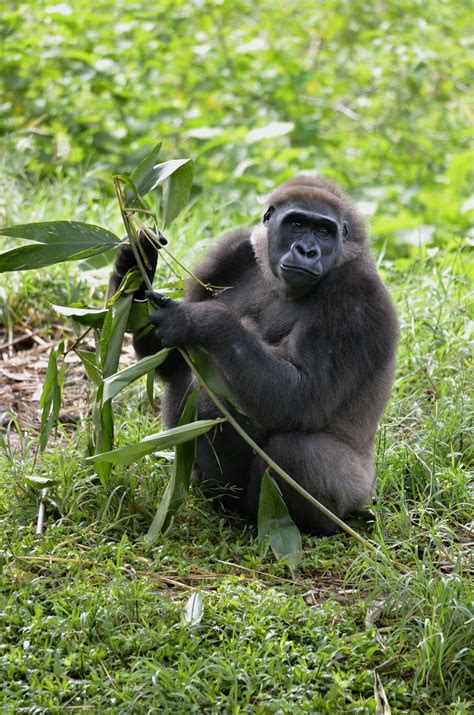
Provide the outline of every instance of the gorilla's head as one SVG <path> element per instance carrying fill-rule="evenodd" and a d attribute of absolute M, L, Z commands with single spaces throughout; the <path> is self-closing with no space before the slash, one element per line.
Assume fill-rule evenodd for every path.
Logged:
<path fill-rule="evenodd" d="M 366 239 L 363 222 L 350 201 L 337 186 L 328 181 L 305 176 L 300 176 L 285 183 L 273 192 L 269 199 L 269 206 L 264 215 L 262 224 L 253 231 L 251 240 L 257 257 L 265 277 L 286 293 L 308 293 L 334 268 L 354 258 L 361 250 Z"/>

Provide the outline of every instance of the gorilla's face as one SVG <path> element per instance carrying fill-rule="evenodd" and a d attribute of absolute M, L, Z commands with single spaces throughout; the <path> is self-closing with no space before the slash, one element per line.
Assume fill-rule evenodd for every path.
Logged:
<path fill-rule="evenodd" d="M 291 288 L 311 288 L 333 268 L 342 249 L 345 227 L 331 207 L 321 205 L 316 211 L 294 206 L 284 205 L 277 208 L 270 207 L 263 220 L 268 226 L 268 249 L 270 266 L 273 274 Z"/>

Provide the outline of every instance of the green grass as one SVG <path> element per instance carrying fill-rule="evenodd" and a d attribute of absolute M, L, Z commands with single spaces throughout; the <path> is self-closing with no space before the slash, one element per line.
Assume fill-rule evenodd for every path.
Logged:
<path fill-rule="evenodd" d="M 74 432 L 60 430 L 57 443 L 38 458 L 34 437 L 21 433 L 20 449 L 10 448 L 8 437 L 0 458 L 1 512 L 0 704 L 4 713 L 106 712 L 117 713 L 375 713 L 374 673 L 378 673 L 393 713 L 469 713 L 472 707 L 470 648 L 473 636 L 468 545 L 472 542 L 469 476 L 473 461 L 469 321 L 470 284 L 465 251 L 453 240 L 444 251 L 415 251 L 409 258 L 383 258 L 381 267 L 399 310 L 402 333 L 393 397 L 379 432 L 377 455 L 377 499 L 370 522 L 362 520 L 356 527 L 408 570 L 406 574 L 376 562 L 347 536 L 304 540 L 304 557 L 296 571 L 259 554 L 255 535 L 220 515 L 194 491 L 168 534 L 152 548 L 143 541 L 171 468 L 168 461 L 147 458 L 132 467 L 116 469 L 104 489 L 84 460 L 88 424 L 80 424 Z M 65 302 L 73 296 L 102 300 L 105 272 L 79 275 L 77 268 L 61 266 L 35 275 L 25 273 L 7 278 L 3 315 L 26 316 L 40 327 L 46 320 L 48 301 Z M 212 233 L 239 219 L 238 207 L 225 220 L 218 210 L 209 218 L 198 204 L 177 225 L 172 244 L 189 265 L 206 246 Z M 134 441 L 157 428 L 156 415 L 147 408 L 143 384 L 128 391 L 117 404 L 118 444 Z M 46 497 L 46 530 L 41 540 L 34 536 L 39 494 L 28 482 L 29 475 L 54 476 L 56 483 Z M 35 218 L 43 205 L 44 219 L 58 217 L 60 184 L 44 190 L 28 210 Z M 201 624 L 193 630 L 183 622 L 184 606 L 193 588 L 203 592 L 204 613 Z M 114 207 L 106 203 L 101 210 L 114 221 Z M 92 193 L 86 190 L 84 216 L 88 214 Z"/>
<path fill-rule="evenodd" d="M 260 553 L 254 533 L 221 516 L 194 490 L 168 534 L 152 547 L 143 540 L 170 474 L 170 461 L 147 458 L 132 467 L 116 469 L 103 487 L 85 460 L 89 421 L 60 430 L 46 452 L 38 456 L 36 438 L 15 421 L 0 436 L 0 578 L 0 712 L 7 715 L 64 713 L 279 714 L 311 713 L 388 715 L 379 705 L 381 682 L 392 713 L 459 715 L 473 712 L 472 519 L 472 289 L 472 162 L 469 95 L 471 3 L 403 0 L 295 2 L 269 3 L 264 0 L 95 2 L 53 3 L 41 0 L 28 5 L 7 1 L 2 18 L 5 89 L 0 126 L 4 149 L 0 177 L 0 225 L 67 218 L 99 224 L 123 235 L 109 174 L 129 172 L 158 139 L 163 139 L 162 160 L 190 157 L 197 163 L 192 202 L 168 231 L 172 251 L 191 267 L 223 230 L 260 217 L 263 196 L 281 181 L 305 170 L 339 180 L 367 210 L 377 259 L 399 311 L 401 338 L 393 396 L 377 435 L 377 503 L 353 525 L 406 571 L 377 562 L 348 536 L 303 540 L 304 555 L 296 571 Z M 58 340 L 62 322 L 49 306 L 79 301 L 103 305 L 108 268 L 91 271 L 66 263 L 36 272 L 0 276 L 0 340 L 34 331 L 46 339 Z M 147 405 L 144 385 L 136 385 L 117 400 L 117 441 L 123 445 L 159 428 L 157 416 Z M 30 476 L 56 478 L 47 495 L 45 535 L 34 537 L 40 495 Z M 201 625 L 191 630 L 183 616 L 186 602 L 195 589 L 204 595 Z M 162 265 L 154 284 L 167 287 L 174 276 Z"/>

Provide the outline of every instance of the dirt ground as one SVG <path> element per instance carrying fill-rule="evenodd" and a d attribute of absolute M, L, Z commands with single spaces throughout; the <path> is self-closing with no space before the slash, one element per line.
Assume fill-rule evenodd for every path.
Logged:
<path fill-rule="evenodd" d="M 32 435 L 37 434 L 41 420 L 40 398 L 50 350 L 55 342 L 47 341 L 32 333 L 14 338 L 8 342 L 0 343 L 0 432 L 9 435 L 10 443 L 14 445 L 19 438 L 17 426 Z M 60 413 L 60 423 L 73 425 L 87 416 L 91 408 L 91 387 L 81 362 L 73 351 L 66 356 L 66 374 L 64 384 L 63 404 Z M 128 365 L 133 359 L 133 350 L 131 341 L 127 340 L 124 346 L 123 359 Z M 80 343 L 82 349 L 93 349 L 93 342 Z"/>

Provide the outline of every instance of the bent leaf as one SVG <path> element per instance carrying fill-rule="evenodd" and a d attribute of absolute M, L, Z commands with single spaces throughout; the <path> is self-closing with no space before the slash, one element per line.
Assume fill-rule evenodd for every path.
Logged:
<path fill-rule="evenodd" d="M 58 481 L 57 479 L 50 477 L 45 477 L 30 475 L 26 475 L 24 478 L 25 482 L 31 487 L 35 489 L 41 490 L 47 487 L 55 485 Z"/>
<path fill-rule="evenodd" d="M 183 624 L 192 629 L 196 628 L 201 622 L 203 615 L 203 600 L 201 592 L 194 592 L 190 597 L 186 603 L 183 614 Z"/>
<path fill-rule="evenodd" d="M 277 559 L 286 561 L 294 566 L 300 560 L 302 547 L 301 536 L 289 513 L 279 488 L 267 469 L 262 478 L 260 493 L 258 515 L 258 540 L 260 548 L 263 549 L 265 540 L 268 535 L 272 550 Z"/>
<path fill-rule="evenodd" d="M 167 162 L 161 166 L 163 167 L 163 174 L 169 179 L 164 187 L 163 196 L 163 212 L 164 228 L 170 225 L 187 203 L 189 199 L 193 178 L 193 164 L 192 160 L 176 160 Z"/>
<path fill-rule="evenodd" d="M 1 229 L 0 234 L 30 240 L 44 245 L 30 245 L 10 250 L 0 255 L 0 272 L 38 268 L 64 261 L 83 259 L 109 250 L 121 244 L 120 239 L 109 231 L 95 225 L 78 222 L 59 221 L 55 222 L 43 222 L 14 226 Z"/>
<path fill-rule="evenodd" d="M 80 324 L 97 328 L 101 327 L 107 314 L 107 309 L 97 309 L 62 306 L 51 303 L 51 307 L 57 312 L 62 315 L 73 318 L 75 320 Z"/>
<path fill-rule="evenodd" d="M 172 519 L 185 499 L 189 489 L 191 474 L 195 458 L 196 440 L 191 440 L 176 446 L 172 474 L 154 518 L 146 537 L 149 541 L 153 541 L 161 531 L 166 531 Z M 191 423 L 196 417 L 198 391 L 193 391 L 188 397 L 178 424 L 183 425 Z"/>
<path fill-rule="evenodd" d="M 179 426 L 162 432 L 153 434 L 148 436 L 136 444 L 89 457 L 88 460 L 92 460 L 96 462 L 103 462 L 120 464 L 124 465 L 133 462 L 142 457 L 155 451 L 168 448 L 196 438 L 207 432 L 215 426 L 225 421 L 225 419 L 220 418 L 211 420 L 199 420 L 188 425 Z"/>
<path fill-rule="evenodd" d="M 114 398 L 122 389 L 158 366 L 162 364 L 172 349 L 166 348 L 155 354 L 144 358 L 138 362 L 108 377 L 104 381 L 104 385 L 102 401 L 105 402 Z"/>
<path fill-rule="evenodd" d="M 162 144 L 160 141 L 144 158 L 138 166 L 132 173 L 130 177 L 139 196 L 141 197 L 148 193 L 154 187 L 156 177 L 155 166 L 157 163 L 157 159 L 161 149 Z M 127 189 L 125 196 L 127 206 L 132 206 L 136 200 L 133 190 Z"/>
<path fill-rule="evenodd" d="M 80 271 L 90 271 L 108 267 L 112 264 L 116 254 L 116 247 L 103 252 L 97 253 L 85 258 L 81 262 L 78 267 Z"/>

